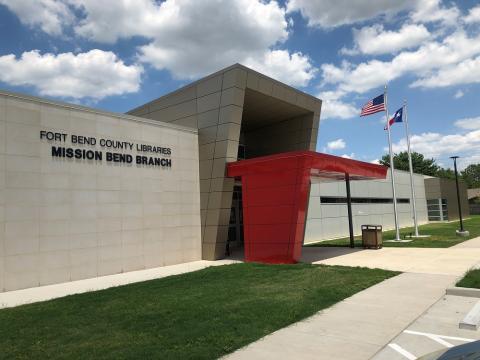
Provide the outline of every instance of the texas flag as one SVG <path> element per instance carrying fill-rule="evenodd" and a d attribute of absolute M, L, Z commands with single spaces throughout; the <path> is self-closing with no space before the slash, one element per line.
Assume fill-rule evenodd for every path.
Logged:
<path fill-rule="evenodd" d="M 389 127 L 394 123 L 403 122 L 403 107 L 399 109 L 398 109 L 393 116 L 388 122 L 388 127 Z M 386 125 L 383 130 L 387 130 L 388 129 Z"/>

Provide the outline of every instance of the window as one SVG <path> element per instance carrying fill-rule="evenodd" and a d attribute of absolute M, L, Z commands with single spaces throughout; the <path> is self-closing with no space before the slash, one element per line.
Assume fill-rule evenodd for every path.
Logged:
<path fill-rule="evenodd" d="M 239 144 L 238 148 L 237 159 L 240 160 L 245 160 L 246 158 L 246 146 L 243 144 Z"/>
<path fill-rule="evenodd" d="M 448 220 L 448 216 L 447 201 L 446 199 L 428 199 L 427 201 L 428 219 L 430 221 L 443 221 Z"/>
<path fill-rule="evenodd" d="M 353 204 L 389 204 L 393 203 L 393 198 L 379 198 L 357 197 L 352 197 L 351 200 Z M 326 196 L 320 198 L 321 203 L 330 204 L 347 204 L 347 197 L 342 197 Z M 397 198 L 397 204 L 410 204 L 410 199 L 408 198 Z"/>

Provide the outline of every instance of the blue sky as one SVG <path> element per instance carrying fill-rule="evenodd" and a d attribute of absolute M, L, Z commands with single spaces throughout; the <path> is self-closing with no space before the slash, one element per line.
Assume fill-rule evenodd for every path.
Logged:
<path fill-rule="evenodd" d="M 244 64 L 324 100 L 317 150 L 373 162 L 386 152 L 387 140 L 383 128 L 384 114 L 360 118 L 359 110 L 366 101 L 382 92 L 387 82 L 389 109 L 392 114 L 407 99 L 413 149 L 435 158 L 442 166 L 450 166 L 449 156 L 457 154 L 462 157 L 461 167 L 480 161 L 480 6 L 477 1 L 407 0 L 350 1 L 346 0 L 287 0 L 283 1 L 237 0 L 135 0 L 35 0 L 30 1 L 0 0 L 0 88 L 77 103 L 112 111 L 123 112 L 171 91 L 195 79 L 237 62 Z M 392 127 L 394 150 L 399 151 L 405 149 L 405 134 L 401 123 Z"/>

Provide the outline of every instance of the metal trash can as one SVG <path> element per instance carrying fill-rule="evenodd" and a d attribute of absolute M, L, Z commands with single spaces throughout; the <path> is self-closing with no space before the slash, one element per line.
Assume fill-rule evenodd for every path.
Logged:
<path fill-rule="evenodd" d="M 382 231 L 382 225 L 361 225 L 362 233 L 362 242 L 363 248 L 368 249 L 375 248 L 373 249 L 378 249 L 382 248 L 383 244 Z"/>

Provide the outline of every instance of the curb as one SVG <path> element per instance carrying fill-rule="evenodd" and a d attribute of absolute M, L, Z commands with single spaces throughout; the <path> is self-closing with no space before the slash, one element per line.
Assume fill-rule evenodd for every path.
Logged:
<path fill-rule="evenodd" d="M 472 330 L 476 331 L 479 327 L 480 323 L 480 301 L 478 301 L 475 305 L 464 318 L 459 324 L 459 328 L 461 329 Z"/>
<path fill-rule="evenodd" d="M 453 287 L 451 288 L 447 288 L 446 291 L 446 295 L 470 297 L 480 298 L 480 289 L 471 288 L 457 287 Z"/>

